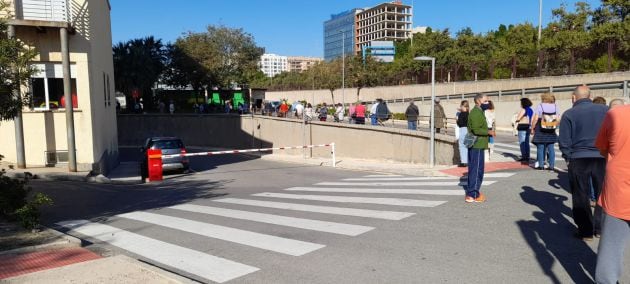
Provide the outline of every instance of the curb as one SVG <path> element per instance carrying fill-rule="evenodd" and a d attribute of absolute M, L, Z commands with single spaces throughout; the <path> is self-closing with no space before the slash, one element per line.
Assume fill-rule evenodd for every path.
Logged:
<path fill-rule="evenodd" d="M 48 250 L 68 248 L 81 247 L 82 241 L 78 238 L 71 236 L 50 228 L 44 226 L 44 230 L 57 236 L 60 240 L 44 244 L 38 245 L 28 246 L 4 251 L 0 251 L 0 255 L 22 254 L 44 250 Z"/>
<path fill-rule="evenodd" d="M 113 180 L 103 175 L 92 176 L 89 173 L 84 176 L 82 175 L 62 173 L 48 173 L 32 174 L 29 172 L 7 172 L 6 176 L 10 178 L 24 179 L 28 177 L 30 179 L 45 181 L 61 181 L 82 182 L 98 184 L 130 185 L 142 184 L 142 181 L 138 180 Z"/>

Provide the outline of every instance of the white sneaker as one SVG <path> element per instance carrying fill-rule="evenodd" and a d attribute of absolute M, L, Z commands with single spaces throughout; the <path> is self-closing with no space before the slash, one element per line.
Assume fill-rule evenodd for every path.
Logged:
<path fill-rule="evenodd" d="M 534 167 L 535 168 L 539 168 L 539 162 L 535 162 Z"/>

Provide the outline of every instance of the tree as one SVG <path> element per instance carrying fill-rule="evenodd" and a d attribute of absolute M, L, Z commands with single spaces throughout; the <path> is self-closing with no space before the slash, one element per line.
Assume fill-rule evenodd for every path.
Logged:
<path fill-rule="evenodd" d="M 614 46 L 619 45 L 619 50 L 630 51 L 630 38 L 627 27 L 630 27 L 630 18 L 628 15 L 630 8 L 630 2 L 626 1 L 612 0 L 605 0 L 601 2 L 604 4 L 593 12 L 593 22 L 594 26 L 593 31 L 593 36 L 595 41 L 606 44 L 607 56 L 606 71 L 611 73 L 614 56 Z"/>
<path fill-rule="evenodd" d="M 342 62 L 341 57 L 325 64 L 318 65 L 317 72 L 319 81 L 321 87 L 330 91 L 333 104 L 335 103 L 334 91 L 342 86 Z"/>
<path fill-rule="evenodd" d="M 347 67 L 347 77 L 349 80 L 351 86 L 357 89 L 357 101 L 361 100 L 360 99 L 360 93 L 361 89 L 368 87 L 372 87 L 377 85 L 379 81 L 380 72 L 379 67 L 380 63 L 375 60 L 372 56 L 367 56 L 364 61 L 362 57 L 357 55 L 351 58 Z"/>
<path fill-rule="evenodd" d="M 155 84 L 161 76 L 164 70 L 166 59 L 166 49 L 160 39 L 156 39 L 152 36 L 144 38 L 134 39 L 124 42 L 120 42 L 113 46 L 113 57 L 116 89 L 122 92 L 129 98 L 134 90 L 138 90 L 144 100 L 144 105 L 150 107 L 153 105 L 153 95 L 151 91 Z"/>
<path fill-rule="evenodd" d="M 505 37 L 505 41 L 500 41 L 503 45 L 501 47 L 511 62 L 510 63 L 512 71 L 510 76 L 513 78 L 517 77 L 519 67 L 524 71 L 531 70 L 530 65 L 535 62 L 536 50 L 536 30 L 530 23 L 526 23 L 508 27 L 507 33 Z"/>
<path fill-rule="evenodd" d="M 589 4 L 584 2 L 575 3 L 576 12 L 568 12 L 565 5 L 561 5 L 561 7 L 553 10 L 552 13 L 556 21 L 553 25 L 557 30 L 555 35 L 561 50 L 563 50 L 568 53 L 569 61 L 569 65 L 568 74 L 575 74 L 577 57 L 585 48 L 589 46 L 591 41 L 590 36 L 587 30 L 590 26 L 590 18 L 591 12 Z"/>
<path fill-rule="evenodd" d="M 205 32 L 199 33 L 190 32 L 184 36 L 177 39 L 175 46 L 181 51 L 181 55 L 187 58 L 183 61 L 194 62 L 195 67 L 190 70 L 184 69 L 183 72 L 197 72 L 198 74 L 189 74 L 186 76 L 196 78 L 196 81 L 216 87 L 224 88 L 228 88 L 235 84 L 245 84 L 257 70 L 260 57 L 264 52 L 263 48 L 257 46 L 252 36 L 241 29 L 235 29 L 222 26 L 214 26 L 210 25 Z"/>
<path fill-rule="evenodd" d="M 30 63 L 35 57 L 37 53 L 34 49 L 27 47 L 27 45 L 18 39 L 14 38 L 8 38 L 8 27 L 5 22 L 10 14 L 1 15 L 7 11 L 8 3 L 4 1 L 0 1 L 0 121 L 7 120 L 13 120 L 22 108 L 29 103 L 29 98 L 27 93 L 21 91 L 23 86 L 27 83 L 29 79 L 35 71 Z"/>

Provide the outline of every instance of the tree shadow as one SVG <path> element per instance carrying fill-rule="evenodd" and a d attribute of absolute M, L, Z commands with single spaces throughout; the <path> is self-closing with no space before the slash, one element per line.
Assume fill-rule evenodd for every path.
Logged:
<path fill-rule="evenodd" d="M 595 273 L 596 253 L 583 241 L 573 236 L 577 228 L 567 219 L 571 214 L 571 209 L 563 203 L 569 199 L 564 196 L 544 191 L 540 191 L 528 186 L 524 186 L 520 196 L 526 203 L 537 206 L 540 210 L 533 213 L 534 220 L 521 220 L 516 222 L 524 238 L 535 254 L 541 268 L 553 283 L 563 283 L 553 271 L 553 267 L 556 261 L 562 266 L 571 278 L 573 283 L 592 283 Z"/>

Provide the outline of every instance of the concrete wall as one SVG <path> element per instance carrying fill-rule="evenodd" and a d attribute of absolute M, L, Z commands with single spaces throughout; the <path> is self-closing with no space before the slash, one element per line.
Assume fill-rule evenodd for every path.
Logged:
<path fill-rule="evenodd" d="M 448 117 L 453 119 L 461 101 L 463 93 L 487 92 L 533 88 L 547 88 L 554 86 L 584 84 L 630 80 L 630 72 L 614 72 L 616 73 L 593 74 L 532 78 L 460 82 L 450 83 L 440 83 L 436 85 L 436 96 L 449 95 L 449 99 L 442 99 L 442 104 Z M 423 101 L 415 102 L 420 106 L 421 115 L 430 116 L 430 106 L 431 84 L 415 85 L 371 88 L 361 90 L 360 96 L 361 100 L 370 102 L 378 98 L 389 99 L 401 99 L 415 97 L 424 97 Z M 496 105 L 497 127 L 511 127 L 512 117 L 515 112 L 519 111 L 521 95 L 505 95 L 500 97 L 496 96 L 489 97 Z M 264 97 L 269 100 L 287 99 L 291 102 L 297 100 L 305 100 L 309 102 L 322 103 L 320 102 L 332 103 L 330 91 L 326 90 L 267 92 Z M 611 89 L 607 90 L 592 90 L 592 96 L 603 96 L 609 101 L 614 98 L 623 98 L 623 89 Z M 563 111 L 572 106 L 570 92 L 554 92 L 559 108 Z M 404 113 L 409 103 L 388 103 L 390 110 L 395 113 Z M 345 103 L 357 101 L 356 89 L 348 88 L 345 92 Z M 527 94 L 523 97 L 530 98 L 536 107 L 540 101 L 540 94 Z M 342 90 L 335 90 L 335 102 L 342 102 Z M 472 98 L 467 98 L 472 104 Z"/>
<path fill-rule="evenodd" d="M 152 136 L 176 136 L 182 138 L 186 145 L 238 149 L 305 145 L 310 144 L 323 144 L 335 142 L 338 159 L 349 158 L 425 164 L 429 164 L 429 138 L 426 134 L 403 129 L 316 122 L 304 125 L 300 121 L 288 119 L 257 116 L 198 115 L 118 115 L 119 144 L 127 146 L 140 146 L 145 139 Z M 451 136 L 437 135 L 436 141 L 437 164 L 446 165 L 453 165 L 458 159 L 456 140 Z M 314 157 L 330 157 L 330 148 L 319 148 L 312 151 Z M 303 155 L 305 150 L 284 150 L 281 154 Z M 311 151 L 306 150 L 307 155 L 311 156 Z"/>
<path fill-rule="evenodd" d="M 118 154 L 114 86 L 113 62 L 111 48 L 111 29 L 108 0 L 69 0 L 75 34 L 69 36 L 70 60 L 76 71 L 72 76 L 76 78 L 78 106 L 74 116 L 77 157 L 78 170 L 93 170 L 105 173 L 118 163 Z M 45 151 L 67 151 L 65 111 L 61 110 L 40 111 L 25 109 L 23 113 L 24 121 L 26 163 L 30 166 L 45 166 Z M 44 28 L 43 32 L 34 27 L 18 26 L 16 30 L 17 37 L 38 51 L 34 63 L 46 63 L 61 64 L 61 46 L 58 28 Z M 0 152 L 8 162 L 16 162 L 15 130 L 13 122 L 0 122 Z M 103 74 L 109 75 L 110 81 L 111 104 L 106 104 L 107 97 L 106 84 L 103 79 Z M 22 92 L 30 92 L 26 86 Z"/>

